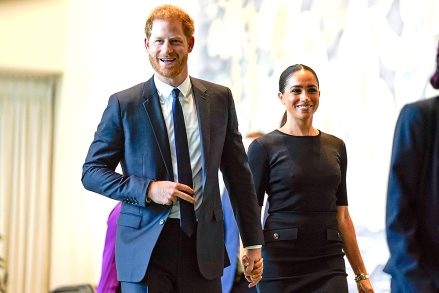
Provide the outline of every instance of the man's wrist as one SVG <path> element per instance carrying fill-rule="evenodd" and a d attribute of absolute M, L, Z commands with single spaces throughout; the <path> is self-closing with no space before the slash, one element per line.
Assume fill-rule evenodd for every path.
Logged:
<path fill-rule="evenodd" d="M 148 192 L 150 188 L 151 184 L 152 183 L 156 181 L 153 178 L 149 183 L 147 188 L 146 191 L 145 196 L 145 200 L 146 204 L 150 204 L 152 202 L 151 198 L 148 197 Z"/>

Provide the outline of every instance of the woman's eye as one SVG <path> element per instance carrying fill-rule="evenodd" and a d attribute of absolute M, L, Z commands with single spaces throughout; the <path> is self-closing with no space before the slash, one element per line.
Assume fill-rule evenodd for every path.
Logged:
<path fill-rule="evenodd" d="M 299 89 L 294 89 L 293 88 L 292 93 L 296 94 L 300 94 L 301 92 L 301 90 Z"/>

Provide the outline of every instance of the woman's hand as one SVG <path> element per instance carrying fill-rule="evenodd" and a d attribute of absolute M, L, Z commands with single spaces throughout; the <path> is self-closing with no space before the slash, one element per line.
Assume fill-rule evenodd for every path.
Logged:
<path fill-rule="evenodd" d="M 357 284 L 358 292 L 361 293 L 374 293 L 374 291 L 371 284 L 369 279 L 365 279 L 365 280 L 358 281 Z"/>

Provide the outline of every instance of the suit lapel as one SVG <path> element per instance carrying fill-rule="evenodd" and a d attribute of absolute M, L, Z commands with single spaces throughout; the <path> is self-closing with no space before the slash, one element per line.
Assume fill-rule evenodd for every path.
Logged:
<path fill-rule="evenodd" d="M 210 115 L 210 111 L 209 96 L 205 87 L 196 79 L 191 77 L 192 88 L 198 116 L 198 122 L 200 130 L 201 142 L 202 155 L 203 177 L 203 190 L 206 179 L 207 166 L 209 166 L 209 162 L 210 156 L 209 157 L 210 143 L 210 122 L 211 124 Z"/>
<path fill-rule="evenodd" d="M 143 105 L 145 109 L 152 129 L 157 143 L 170 180 L 174 180 L 169 142 L 167 134 L 167 129 L 164 121 L 163 114 L 161 109 L 160 102 L 154 82 L 152 78 L 146 82 L 145 82 L 143 90 L 143 98 L 144 100 Z"/>

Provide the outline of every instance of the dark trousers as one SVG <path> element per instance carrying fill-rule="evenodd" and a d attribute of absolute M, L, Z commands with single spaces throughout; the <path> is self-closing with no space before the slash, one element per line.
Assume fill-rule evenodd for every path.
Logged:
<path fill-rule="evenodd" d="M 134 283 L 122 282 L 122 292 L 127 293 L 222 293 L 220 278 L 212 280 L 205 279 L 201 274 L 198 266 L 196 250 L 196 230 L 190 238 L 180 229 L 179 219 L 168 219 L 165 224 L 152 253 L 150 262 L 144 279 L 139 283 Z"/>

